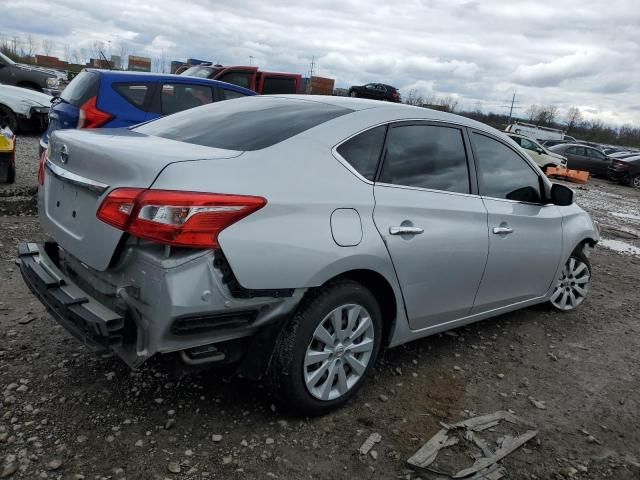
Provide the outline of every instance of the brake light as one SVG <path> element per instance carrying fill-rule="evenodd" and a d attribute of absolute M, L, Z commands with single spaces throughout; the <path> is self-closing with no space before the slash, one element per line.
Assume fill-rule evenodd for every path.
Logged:
<path fill-rule="evenodd" d="M 77 128 L 97 128 L 102 126 L 112 119 L 114 119 L 112 115 L 97 108 L 97 97 L 95 96 L 86 101 L 80 108 Z"/>
<path fill-rule="evenodd" d="M 130 188 L 120 188 L 112 191 L 101 204 L 97 214 L 99 219 L 119 229 L 141 238 L 168 245 L 198 248 L 218 248 L 218 235 L 227 227 L 263 207 L 267 202 L 265 198 L 253 196 L 158 190 L 149 190 Z"/>
<path fill-rule="evenodd" d="M 46 150 L 42 152 L 39 163 L 38 178 L 39 185 L 42 186 L 44 185 L 45 167 L 45 163 L 47 155 L 47 150 Z"/>

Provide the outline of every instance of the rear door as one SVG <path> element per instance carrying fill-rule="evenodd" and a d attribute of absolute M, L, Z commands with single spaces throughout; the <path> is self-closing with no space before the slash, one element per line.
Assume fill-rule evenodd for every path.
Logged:
<path fill-rule="evenodd" d="M 474 130 L 471 135 L 478 174 L 478 187 L 488 214 L 489 255 L 482 282 L 475 301 L 473 313 L 479 313 L 514 304 L 544 295 L 552 284 L 560 259 L 562 248 L 562 216 L 558 207 L 543 201 L 542 182 L 537 171 L 517 152 L 499 139 Z"/>
<path fill-rule="evenodd" d="M 570 146 L 565 152 L 565 156 L 568 158 L 567 167 L 571 169 L 582 170 L 586 170 L 588 165 L 587 164 L 587 158 L 585 148 L 581 146 Z"/>
<path fill-rule="evenodd" d="M 606 177 L 608 172 L 609 161 L 605 155 L 596 149 L 585 147 L 587 155 L 587 161 L 588 171 L 594 175 L 602 177 Z"/>
<path fill-rule="evenodd" d="M 374 189 L 375 203 L 374 222 L 390 253 L 402 290 L 411 328 L 421 329 L 466 316 L 470 312 L 482 275 L 488 254 L 487 213 L 481 198 L 475 194 L 474 172 L 469 161 L 470 149 L 464 130 L 448 124 L 419 122 L 392 124 L 388 130 L 382 165 Z"/>
<path fill-rule="evenodd" d="M 125 127 L 135 125 L 154 118 L 157 116 L 150 112 L 150 107 L 155 91 L 156 84 L 149 82 L 119 82 L 111 84 L 111 92 L 102 91 L 100 96 L 98 105 L 103 109 L 112 113 L 115 117 L 111 122 L 109 126 L 114 127 Z"/>

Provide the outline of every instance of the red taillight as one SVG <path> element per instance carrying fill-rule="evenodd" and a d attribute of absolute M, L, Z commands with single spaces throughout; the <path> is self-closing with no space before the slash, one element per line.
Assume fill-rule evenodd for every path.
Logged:
<path fill-rule="evenodd" d="M 78 123 L 77 128 L 97 128 L 102 126 L 113 118 L 112 115 L 97 108 L 97 98 L 95 96 L 91 98 L 80 107 Z"/>
<path fill-rule="evenodd" d="M 104 222 L 138 237 L 168 245 L 199 248 L 218 248 L 218 234 L 232 224 L 261 208 L 267 203 L 265 198 L 252 196 L 173 191 L 121 188 L 113 191 L 106 197 L 99 209 L 97 215 Z"/>
<path fill-rule="evenodd" d="M 42 152 L 39 163 L 38 180 L 40 186 L 44 186 L 45 165 L 45 164 L 47 152 L 46 150 Z"/>

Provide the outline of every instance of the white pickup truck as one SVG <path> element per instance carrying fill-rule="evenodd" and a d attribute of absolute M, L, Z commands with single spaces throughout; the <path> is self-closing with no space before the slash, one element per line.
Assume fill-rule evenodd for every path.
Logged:
<path fill-rule="evenodd" d="M 550 140 L 565 140 L 575 142 L 575 138 L 565 134 L 564 131 L 548 127 L 543 127 L 527 123 L 517 122 L 507 126 L 504 132 L 524 135 L 539 141 Z"/>

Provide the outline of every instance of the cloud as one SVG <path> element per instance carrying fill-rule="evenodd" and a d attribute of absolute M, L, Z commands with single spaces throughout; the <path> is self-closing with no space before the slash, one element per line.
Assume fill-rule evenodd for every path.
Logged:
<path fill-rule="evenodd" d="M 447 0 L 414 0 L 398 3 L 373 3 L 362 0 L 237 0 L 230 2 L 219 0 L 91 0 L 58 0 L 52 3 L 39 0 L 4 1 L 0 15 L 0 41 L 28 33 L 54 41 L 56 54 L 62 54 L 65 45 L 90 52 L 94 41 L 109 42 L 115 54 L 123 43 L 131 54 L 161 56 L 174 60 L 200 58 L 228 64 L 253 64 L 269 70 L 308 74 L 312 58 L 316 74 L 336 79 L 336 85 L 345 87 L 375 81 L 396 85 L 405 96 L 413 87 L 425 95 L 457 95 L 461 105 L 476 106 L 479 102 L 486 110 L 507 111 L 503 107 L 516 91 L 518 106 L 553 103 L 563 110 L 573 105 L 591 106 L 614 122 L 640 122 L 640 113 L 631 106 L 640 104 L 640 88 L 636 65 L 640 64 L 640 11 L 635 0 L 597 0 L 587 4 L 582 0 L 520 0 L 516 2 L 493 0 L 454 2 Z"/>

